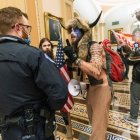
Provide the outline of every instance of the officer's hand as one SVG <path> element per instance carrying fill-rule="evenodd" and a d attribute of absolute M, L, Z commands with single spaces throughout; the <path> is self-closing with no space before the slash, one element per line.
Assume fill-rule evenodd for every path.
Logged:
<path fill-rule="evenodd" d="M 78 57 L 77 56 L 77 55 L 74 50 L 72 46 L 67 46 L 64 48 L 64 52 L 69 59 L 72 63 L 75 62 Z"/>

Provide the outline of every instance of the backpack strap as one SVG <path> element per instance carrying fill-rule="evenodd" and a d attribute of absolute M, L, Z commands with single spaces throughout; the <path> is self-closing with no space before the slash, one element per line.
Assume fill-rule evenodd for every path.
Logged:
<path fill-rule="evenodd" d="M 90 47 L 92 46 L 88 45 L 88 51 L 86 59 L 87 62 L 89 62 L 91 58 L 90 49 Z"/>
<path fill-rule="evenodd" d="M 105 47 L 103 47 L 105 52 L 106 58 L 106 71 L 109 76 L 111 72 L 111 57 L 108 52 L 107 50 L 109 50 Z"/>

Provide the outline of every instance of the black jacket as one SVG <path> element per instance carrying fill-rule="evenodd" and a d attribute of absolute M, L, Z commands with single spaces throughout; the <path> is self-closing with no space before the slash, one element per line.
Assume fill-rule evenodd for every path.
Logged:
<path fill-rule="evenodd" d="M 130 57 L 128 59 L 128 63 L 129 65 L 133 65 L 132 76 L 132 81 L 139 83 L 140 83 L 140 49 L 139 49 L 135 50 L 135 51 L 131 53 Z"/>
<path fill-rule="evenodd" d="M 45 101 L 45 103 L 49 109 L 54 110 L 58 110 L 62 108 L 65 103 L 67 99 L 67 92 L 68 94 L 67 86 L 65 82 L 62 78 L 54 64 L 45 58 L 43 52 L 35 47 L 27 46 L 24 41 L 18 38 L 11 36 L 5 36 L 1 35 L 0 38 L 0 112 L 6 115 L 9 115 L 14 112 L 26 105 L 31 104 L 39 104 L 43 101 Z"/>

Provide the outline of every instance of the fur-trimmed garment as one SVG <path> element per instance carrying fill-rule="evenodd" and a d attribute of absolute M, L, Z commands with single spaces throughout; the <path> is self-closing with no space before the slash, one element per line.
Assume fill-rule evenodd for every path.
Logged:
<path fill-rule="evenodd" d="M 111 98 L 111 88 L 109 84 L 109 81 L 108 76 L 106 72 L 106 58 L 104 50 L 101 46 L 100 47 L 96 41 L 96 44 L 92 46 L 91 47 L 89 41 L 91 41 L 91 29 L 88 23 L 84 21 L 82 21 L 78 18 L 73 18 L 75 19 L 70 20 L 66 28 L 69 34 L 70 32 L 71 34 L 72 29 L 77 27 L 83 31 L 83 36 L 76 47 L 78 48 L 78 57 L 79 57 L 84 60 L 86 60 L 87 59 L 89 63 L 85 62 L 81 63 L 85 69 L 81 69 L 83 68 L 80 65 L 80 69 L 84 71 L 86 69 L 91 69 L 93 74 L 94 75 L 90 76 L 93 80 L 94 77 L 93 84 L 90 81 L 90 87 L 88 91 L 86 100 L 88 117 L 93 130 L 90 137 L 90 140 L 105 140 L 106 138 L 106 132 L 108 124 L 109 106 L 110 106 Z M 97 70 L 96 72 L 97 69 L 99 74 L 98 77 L 96 76 Z M 88 57 L 89 53 L 90 55 L 89 60 Z M 87 67 L 90 65 L 92 67 Z"/>
<path fill-rule="evenodd" d="M 82 21 L 82 20 L 78 18 L 73 18 L 75 19 L 71 19 L 66 26 L 66 28 L 68 32 L 69 33 L 70 33 L 72 28 L 74 28 L 78 27 L 78 28 L 83 30 L 84 31 L 84 35 L 83 36 L 79 42 L 77 47 L 78 51 L 78 57 L 84 60 L 86 60 L 88 49 L 88 43 L 91 39 L 91 29 L 88 24 L 88 22 L 84 21 Z"/>

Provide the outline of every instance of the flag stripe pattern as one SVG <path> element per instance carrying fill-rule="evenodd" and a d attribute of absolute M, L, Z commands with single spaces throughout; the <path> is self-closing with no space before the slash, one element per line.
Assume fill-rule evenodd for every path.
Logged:
<path fill-rule="evenodd" d="M 67 66 L 65 64 L 64 66 L 60 68 L 60 72 L 62 76 L 63 75 L 64 78 L 67 83 L 70 81 L 70 78 L 67 71 L 68 71 L 67 68 Z"/>
<path fill-rule="evenodd" d="M 134 42 L 129 39 L 131 38 L 132 40 L 132 35 L 131 37 L 130 35 L 128 40 L 128 36 L 123 33 L 118 33 L 113 30 L 111 30 L 115 37 L 118 44 L 119 45 L 124 46 L 122 45 L 127 45 L 131 47 L 132 49 L 134 46 Z"/>
<path fill-rule="evenodd" d="M 66 63 L 65 65 L 64 53 L 63 48 L 62 41 L 59 41 L 58 44 L 56 54 L 55 62 L 57 67 L 59 68 L 61 76 L 62 76 L 67 83 L 67 85 L 70 80 L 69 74 L 68 71 Z M 61 111 L 66 112 L 71 112 L 69 111 L 73 108 L 74 104 L 74 101 L 72 96 L 69 92 L 68 94 L 68 98 L 66 103 L 62 109 L 61 110 Z"/>

